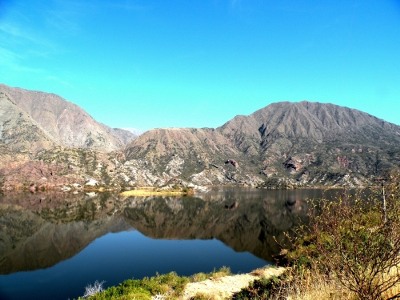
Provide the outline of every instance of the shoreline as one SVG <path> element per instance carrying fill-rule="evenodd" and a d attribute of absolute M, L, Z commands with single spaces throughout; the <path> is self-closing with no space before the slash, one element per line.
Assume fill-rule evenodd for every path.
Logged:
<path fill-rule="evenodd" d="M 141 187 L 143 188 L 139 188 L 131 190 L 120 192 L 119 195 L 125 198 L 131 197 L 136 197 L 157 196 L 185 196 L 194 195 L 194 190 L 192 189 L 158 189 L 154 187 Z"/>
<path fill-rule="evenodd" d="M 256 280 L 266 280 L 279 277 L 287 271 L 287 268 L 270 265 L 266 265 L 246 273 L 232 274 L 228 268 L 223 267 L 210 273 L 198 273 L 187 276 L 181 276 L 174 272 L 136 279 L 127 279 L 117 284 L 103 289 L 102 284 L 96 281 L 93 285 L 87 285 L 85 296 L 80 296 L 77 300 L 82 300 L 88 297 L 93 300 L 100 299 L 144 299 L 148 300 L 159 299 L 177 299 L 181 300 L 202 299 L 218 300 L 231 299 L 234 295 L 251 286 Z M 88 289 L 92 289 L 89 294 Z"/>
<path fill-rule="evenodd" d="M 329 186 L 320 185 L 306 186 L 295 186 L 283 188 L 269 188 L 257 186 L 250 186 L 238 184 L 232 185 L 213 185 L 201 186 L 194 188 L 190 187 L 176 188 L 168 188 L 155 186 L 147 187 L 131 187 L 132 189 L 128 190 L 123 187 L 99 186 L 95 186 L 79 185 L 77 188 L 74 183 L 73 185 L 62 185 L 46 186 L 45 188 L 39 187 L 32 188 L 28 186 L 21 186 L 5 189 L 0 189 L 0 195 L 26 193 L 35 194 L 60 192 L 67 194 L 72 194 L 93 192 L 102 193 L 106 192 L 118 194 L 125 197 L 132 196 L 191 196 L 198 192 L 206 192 L 215 188 L 231 187 L 269 190 L 328 190 L 353 189 L 365 189 L 373 186 L 374 185 L 353 187 L 333 185 Z"/>

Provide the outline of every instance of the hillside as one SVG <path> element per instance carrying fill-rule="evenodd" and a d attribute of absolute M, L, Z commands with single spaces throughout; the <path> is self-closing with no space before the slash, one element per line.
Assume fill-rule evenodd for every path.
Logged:
<path fill-rule="evenodd" d="M 103 182 L 105 166 L 116 161 L 110 162 L 112 158 L 121 154 L 117 151 L 137 136 L 128 131 L 120 129 L 112 129 L 96 121 L 82 109 L 56 95 L 10 87 L 0 84 L 0 190 L 9 191 L 23 189 L 38 189 L 45 190 L 55 188 L 59 189 L 72 184 L 81 186 L 87 181 L 94 177 Z"/>
<path fill-rule="evenodd" d="M 252 148 L 264 151 L 271 149 L 277 141 L 282 140 L 283 144 L 289 144 L 284 150 L 289 151 L 291 147 L 295 146 L 295 142 L 301 140 L 306 140 L 310 143 L 322 144 L 329 141 L 362 143 L 365 142 L 371 145 L 376 144 L 376 137 L 383 135 L 382 139 L 385 143 L 394 144 L 400 142 L 400 127 L 389 123 L 357 110 L 347 108 L 331 104 L 324 104 L 304 101 L 296 103 L 286 102 L 275 103 L 257 111 L 249 116 L 238 116 L 218 129 L 225 135 L 229 137 L 235 144 L 245 152 Z"/>
<path fill-rule="evenodd" d="M 16 105 L 9 95 L 5 93 L 0 88 L 0 145 L 3 149 L 0 154 L 4 155 L 8 152 L 12 152 L 17 153 L 21 152 L 36 151 L 39 149 L 53 147 L 55 144 L 50 136 L 43 131 L 40 125 L 34 120 L 29 115 Z"/>
<path fill-rule="evenodd" d="M 131 132 L 120 129 L 113 129 L 94 120 L 91 116 L 78 106 L 56 95 L 52 94 L 9 87 L 5 85 L 0 84 L 0 92 L 3 96 L 0 100 L 2 103 L 6 99 L 14 103 L 17 109 L 29 117 L 30 121 L 35 124 L 42 130 L 42 134 L 51 139 L 53 143 L 64 147 L 81 148 L 85 148 L 106 151 L 111 151 L 120 149 L 135 137 Z M 24 126 L 20 126 L 20 129 L 27 130 L 26 135 L 29 135 L 29 125 Z M 5 123 L 7 116 L 0 116 L 0 125 Z"/>
<path fill-rule="evenodd" d="M 201 184 L 214 183 L 242 183 L 254 185 L 317 185 L 322 184 L 359 185 L 368 181 L 374 176 L 381 176 L 385 171 L 400 166 L 400 127 L 360 111 L 331 104 L 326 104 L 303 101 L 294 103 L 290 102 L 274 103 L 247 116 L 238 116 L 216 129 L 160 129 L 149 131 L 128 145 L 125 153 L 128 160 L 145 159 L 156 176 L 167 175 L 172 166 L 178 166 L 179 171 L 172 175 Z"/>
<path fill-rule="evenodd" d="M 387 172 L 400 166 L 400 127 L 360 111 L 335 105 L 304 101 L 274 103 L 247 116 L 237 116 L 218 128 L 164 128 L 149 130 L 136 138 L 132 133 L 121 129 L 112 129 L 96 121 L 82 109 L 56 95 L 19 89 L 0 85 L 0 190 L 27 189 L 31 186 L 45 190 L 54 188 L 68 190 L 80 189 L 88 182 L 115 189 L 129 188 L 137 186 L 202 186 L 226 184 L 238 184 L 271 188 L 331 185 L 352 187 L 371 184 L 375 178 L 384 176 Z"/>

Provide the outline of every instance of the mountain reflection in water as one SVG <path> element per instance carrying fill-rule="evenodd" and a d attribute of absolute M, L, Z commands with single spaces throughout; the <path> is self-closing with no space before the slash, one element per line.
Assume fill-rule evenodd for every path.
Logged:
<path fill-rule="evenodd" d="M 17 195 L 0 198 L 0 274 L 7 274 L 19 271 L 32 270 L 49 267 L 78 253 L 96 239 L 110 232 L 125 231 L 133 227 L 147 236 L 158 239 L 217 239 L 239 252 L 247 251 L 269 262 L 278 249 L 273 237 L 279 238 L 299 220 L 305 216 L 306 209 L 305 198 L 322 197 L 322 190 L 271 191 L 249 189 L 227 188 L 213 191 L 200 197 L 129 198 L 123 201 L 115 195 L 102 194 L 96 197 L 77 195 L 70 196 L 53 194 Z"/>
<path fill-rule="evenodd" d="M 111 232 L 120 232 L 131 228 L 114 208 L 115 200 L 110 196 L 92 198 L 79 195 L 47 194 L 27 194 L 11 195 L 0 199 L 0 274 L 4 274 L 46 268 L 54 265 L 77 254 L 97 238 Z"/>
<path fill-rule="evenodd" d="M 154 199 L 150 202 L 146 199 L 132 201 L 124 210 L 124 215 L 128 223 L 147 236 L 159 239 L 218 239 L 236 251 L 241 252 L 249 252 L 267 261 L 272 260 L 272 255 L 279 251 L 273 236 L 279 239 L 283 237 L 283 233 L 295 224 L 299 219 L 304 217 L 306 211 L 305 202 L 301 199 L 301 195 L 294 195 L 293 192 L 278 191 L 261 192 L 257 190 L 232 189 L 208 195 L 203 198 L 194 198 L 188 197 L 177 199 L 172 198 Z"/>

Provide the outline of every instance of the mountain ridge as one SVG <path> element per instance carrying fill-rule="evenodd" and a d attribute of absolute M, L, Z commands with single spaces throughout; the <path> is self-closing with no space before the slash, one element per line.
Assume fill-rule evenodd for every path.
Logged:
<path fill-rule="evenodd" d="M 89 182 L 97 182 L 97 186 L 108 186 L 114 189 L 131 188 L 138 186 L 201 186 L 227 184 L 237 184 L 273 188 L 329 185 L 348 186 L 365 186 L 373 183 L 374 178 L 381 177 L 400 166 L 400 126 L 390 123 L 358 110 L 331 104 L 306 101 L 296 102 L 275 102 L 248 115 L 239 115 L 216 128 L 158 128 L 147 131 L 126 143 L 131 135 L 122 130 L 112 129 L 96 121 L 77 106 L 53 94 L 34 92 L 0 85 L 0 106 L 4 108 L 0 114 L 0 159 L 3 165 L 0 169 L 0 189 L 12 190 L 13 186 L 26 187 L 32 185 L 45 189 L 56 187 L 70 190 Z M 113 130 L 121 133 L 118 138 Z"/>
<path fill-rule="evenodd" d="M 172 133 L 172 129 L 167 129 L 150 131 L 130 143 L 124 151 L 128 160 L 147 158 L 139 149 L 145 145 L 141 142 L 146 138 L 146 153 L 158 153 L 157 161 L 150 160 L 150 167 L 154 170 L 167 170 L 170 163 L 177 159 L 168 158 L 168 153 L 158 151 L 156 146 L 168 140 L 165 146 L 172 150 L 180 159 L 179 175 L 191 173 L 191 176 L 182 176 L 186 178 L 200 177 L 201 169 L 206 173 L 198 183 L 204 182 L 221 184 L 231 182 L 248 183 L 252 181 L 258 183 L 274 177 L 278 180 L 283 178 L 292 185 L 301 184 L 315 184 L 325 182 L 325 178 L 339 175 L 335 183 L 354 177 L 350 184 L 354 184 L 384 170 L 400 165 L 396 148 L 400 145 L 400 127 L 361 111 L 331 104 L 326 104 L 315 102 L 304 101 L 300 102 L 279 102 L 271 104 L 247 116 L 239 115 L 216 129 L 173 129 L 175 140 L 165 138 Z M 197 140 L 196 147 L 185 144 L 182 139 L 186 141 Z M 230 161 L 235 161 L 240 168 L 232 168 Z M 200 132 L 207 143 L 200 142 L 198 136 Z M 213 151 L 212 145 L 217 145 L 217 151 Z M 187 155 L 191 148 L 193 156 Z M 251 174 L 251 180 L 246 179 Z"/>
<path fill-rule="evenodd" d="M 35 120 L 19 107 L 17 105 L 7 94 L 0 90 L 0 121 L 0 135 L 2 143 L 11 151 L 21 152 L 22 151 L 35 151 L 42 148 L 46 148 L 54 146 L 52 139 Z"/>
<path fill-rule="evenodd" d="M 129 141 L 136 136 L 122 129 L 113 129 L 95 120 L 86 112 L 77 105 L 62 98 L 54 94 L 35 91 L 29 91 L 24 89 L 9 87 L 0 83 L 0 91 L 5 95 L 20 109 L 29 115 L 56 144 L 68 147 L 80 147 L 108 151 L 117 150 L 121 148 Z"/>

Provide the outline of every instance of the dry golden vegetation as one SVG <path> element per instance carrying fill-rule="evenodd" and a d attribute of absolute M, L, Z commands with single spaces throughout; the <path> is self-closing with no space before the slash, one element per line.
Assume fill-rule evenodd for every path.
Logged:
<path fill-rule="evenodd" d="M 368 195 L 352 194 L 346 194 L 335 201 L 324 201 L 316 203 L 310 211 L 309 225 L 295 229 L 295 238 L 290 238 L 292 245 L 285 257 L 286 263 L 290 266 L 285 274 L 273 280 L 266 280 L 256 282 L 233 297 L 233 299 L 348 299 L 372 300 L 393 299 L 400 299 L 400 174 L 392 174 L 379 186 L 372 190 Z"/>
<path fill-rule="evenodd" d="M 194 193 L 193 189 L 186 188 L 166 189 L 162 189 L 151 187 L 142 187 L 131 190 L 122 192 L 119 194 L 123 197 L 136 197 L 157 196 L 184 196 L 191 195 Z"/>

